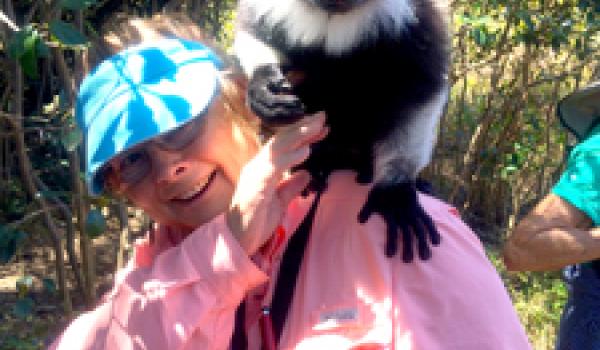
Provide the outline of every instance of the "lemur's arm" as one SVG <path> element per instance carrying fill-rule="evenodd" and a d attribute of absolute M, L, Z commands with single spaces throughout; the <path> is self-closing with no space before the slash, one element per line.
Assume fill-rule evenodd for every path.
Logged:
<path fill-rule="evenodd" d="M 250 78 L 252 77 L 255 71 L 259 66 L 269 64 L 279 64 L 280 58 L 276 51 L 257 38 L 257 37 L 249 32 L 247 28 L 243 28 L 236 33 L 233 46 L 234 52 L 238 60 L 246 75 Z"/>
<path fill-rule="evenodd" d="M 281 70 L 282 55 L 270 46 L 258 38 L 253 32 L 253 20 L 251 10 L 247 10 L 238 20 L 238 28 L 234 42 L 234 51 L 242 68 L 249 79 L 248 90 L 248 102 L 251 109 L 268 125 L 288 124 L 294 122 L 304 115 L 304 108 L 300 100 L 293 92 L 293 86 Z"/>

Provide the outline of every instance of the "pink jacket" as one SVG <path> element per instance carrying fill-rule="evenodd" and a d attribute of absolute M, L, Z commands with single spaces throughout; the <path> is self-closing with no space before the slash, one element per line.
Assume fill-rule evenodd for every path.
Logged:
<path fill-rule="evenodd" d="M 281 341 L 280 349 L 292 349 L 513 350 L 530 349 L 527 338 L 499 276 L 487 259 L 483 247 L 475 235 L 460 219 L 455 209 L 434 198 L 422 195 L 420 201 L 433 218 L 442 236 L 442 245 L 433 248 L 433 257 L 425 262 L 403 263 L 400 257 L 388 258 L 384 255 L 384 222 L 374 215 L 364 226 L 356 221 L 357 214 L 364 201 L 369 187 L 357 185 L 350 173 L 336 173 L 319 206 Z M 134 259 L 117 276 L 114 289 L 97 308 L 78 317 L 54 343 L 50 349 L 228 349 L 237 306 L 246 295 L 246 325 L 250 350 L 260 350 L 259 318 L 261 305 L 269 305 L 274 280 L 286 238 L 276 237 L 251 261 L 232 237 L 225 224 L 223 216 L 219 216 L 183 239 L 176 237 L 166 229 L 156 231 L 154 242 L 145 241 L 137 244 Z M 299 198 L 291 204 L 281 232 L 293 232 L 309 208 L 312 198 Z"/>

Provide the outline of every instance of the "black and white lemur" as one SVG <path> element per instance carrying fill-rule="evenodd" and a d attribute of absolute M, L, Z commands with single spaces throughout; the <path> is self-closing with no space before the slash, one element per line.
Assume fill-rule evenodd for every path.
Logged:
<path fill-rule="evenodd" d="M 306 113 L 325 110 L 330 131 L 327 138 L 315 145 L 308 160 L 299 167 L 308 169 L 318 186 L 324 186 L 330 172 L 339 169 L 351 169 L 357 172 L 357 181 L 361 183 L 374 182 L 373 186 L 357 220 L 364 222 L 374 213 L 381 214 L 387 225 L 386 255 L 393 256 L 397 251 L 398 234 L 402 233 L 403 261 L 412 262 L 415 245 L 421 259 L 426 260 L 432 255 L 428 244 L 439 245 L 440 237 L 431 219 L 418 202 L 416 183 L 417 174 L 429 163 L 434 144 L 437 124 L 445 108 L 448 94 L 449 40 L 447 14 L 441 0 L 240 0 L 238 11 L 238 25 L 234 47 L 236 55 L 249 78 L 248 91 L 249 105 L 266 126 L 275 126 L 293 122 Z"/>

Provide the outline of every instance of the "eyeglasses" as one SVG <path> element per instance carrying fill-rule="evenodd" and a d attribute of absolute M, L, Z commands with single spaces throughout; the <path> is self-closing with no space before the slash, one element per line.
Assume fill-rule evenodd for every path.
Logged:
<path fill-rule="evenodd" d="M 144 179 L 150 172 L 152 168 L 152 159 L 148 150 L 148 145 L 152 144 L 164 150 L 173 151 L 177 151 L 182 150 L 200 136 L 200 130 L 204 124 L 203 114 L 195 117 L 190 121 L 174 129 L 135 146 L 119 155 L 102 171 L 104 175 L 110 172 L 116 171 L 118 175 L 118 181 L 127 185 L 138 183 Z"/>

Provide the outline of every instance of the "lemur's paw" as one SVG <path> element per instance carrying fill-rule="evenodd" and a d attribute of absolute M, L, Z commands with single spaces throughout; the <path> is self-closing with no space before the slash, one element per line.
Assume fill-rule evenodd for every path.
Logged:
<path fill-rule="evenodd" d="M 402 257 L 404 262 L 409 263 L 414 260 L 414 252 L 415 244 L 420 260 L 428 260 L 431 256 L 431 245 L 440 245 L 440 235 L 430 216 L 419 203 L 414 182 L 396 184 L 375 184 L 369 193 L 365 204 L 357 216 L 360 223 L 365 223 L 374 212 L 381 215 L 387 226 L 387 235 L 385 252 L 388 257 L 392 257 L 396 255 L 398 248 L 398 234 L 402 233 Z"/>
<path fill-rule="evenodd" d="M 300 100 L 293 92 L 293 86 L 284 75 L 279 67 L 274 64 L 262 65 L 256 69 L 248 84 L 248 98 L 251 109 L 267 124 L 273 126 L 288 124 L 292 123 L 301 118 L 305 113 L 303 104 Z"/>

